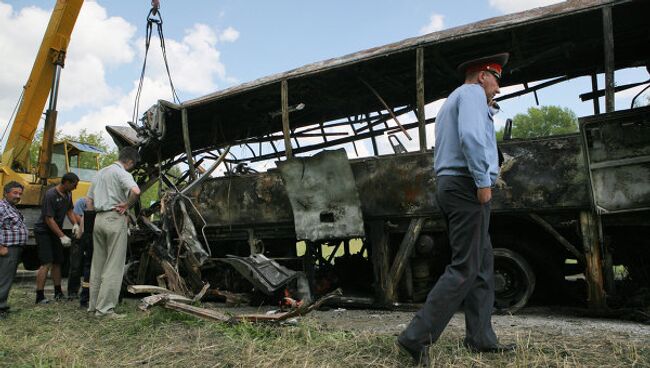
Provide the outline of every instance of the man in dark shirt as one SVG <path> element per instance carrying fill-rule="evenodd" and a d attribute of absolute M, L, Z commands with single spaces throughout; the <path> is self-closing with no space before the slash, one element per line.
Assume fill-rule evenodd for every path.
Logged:
<path fill-rule="evenodd" d="M 71 246 L 71 239 L 62 232 L 63 224 L 66 214 L 73 226 L 73 235 L 77 236 L 81 235 L 78 218 L 73 212 L 72 197 L 71 193 L 77 186 L 79 179 L 75 173 L 66 173 L 62 178 L 60 183 L 46 192 L 42 203 L 41 214 L 34 228 L 34 232 L 38 248 L 38 252 L 41 265 L 37 273 L 36 282 L 36 304 L 46 304 L 50 301 L 44 297 L 44 288 L 48 272 L 51 270 L 51 274 L 55 290 L 55 300 L 63 299 L 63 293 L 61 287 L 61 265 L 64 261 L 63 248 Z"/>
<path fill-rule="evenodd" d="M 21 198 L 24 187 L 15 181 L 11 181 L 4 186 L 4 199 L 0 201 L 0 319 L 5 319 L 9 311 L 9 307 L 7 301 L 22 251 L 22 247 L 26 244 L 28 236 L 28 231 L 23 216 L 16 207 Z"/>

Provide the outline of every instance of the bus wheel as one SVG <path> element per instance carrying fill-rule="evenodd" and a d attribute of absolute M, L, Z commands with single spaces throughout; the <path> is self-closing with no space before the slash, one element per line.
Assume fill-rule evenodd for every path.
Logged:
<path fill-rule="evenodd" d="M 507 248 L 495 248 L 494 254 L 495 294 L 495 311 L 498 313 L 513 313 L 525 306 L 532 295 L 535 288 L 535 275 L 531 266 L 521 255 Z"/>

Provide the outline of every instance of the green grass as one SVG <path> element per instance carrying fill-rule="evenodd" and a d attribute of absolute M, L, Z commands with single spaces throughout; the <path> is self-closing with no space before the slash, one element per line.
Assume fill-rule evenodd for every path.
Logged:
<path fill-rule="evenodd" d="M 136 300 L 128 300 L 120 305 L 118 311 L 126 313 L 128 317 L 118 320 L 97 319 L 77 308 L 77 303 L 69 302 L 54 303 L 46 306 L 33 306 L 32 291 L 18 288 L 13 290 L 10 300 L 12 307 L 20 309 L 7 320 L 0 321 L 0 366 L 13 367 L 193 367 L 398 367 L 409 366 L 410 358 L 399 353 L 393 344 L 395 336 L 388 334 L 361 332 L 346 328 L 329 328 L 314 318 L 302 318 L 297 325 L 251 324 L 228 325 L 204 321 L 190 316 L 156 307 L 148 312 L 138 311 Z M 518 352 L 511 354 L 473 354 L 461 347 L 463 329 L 454 328 L 446 331 L 441 340 L 430 349 L 430 356 L 436 367 L 645 367 L 650 366 L 649 345 L 626 340 L 624 336 L 562 336 L 559 332 L 539 331 L 498 331 L 504 341 L 516 341 L 519 345 Z"/>

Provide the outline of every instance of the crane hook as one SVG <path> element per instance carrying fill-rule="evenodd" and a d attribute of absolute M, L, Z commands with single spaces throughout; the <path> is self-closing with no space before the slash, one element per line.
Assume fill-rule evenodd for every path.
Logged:
<path fill-rule="evenodd" d="M 157 14 L 158 10 L 160 7 L 160 1 L 158 0 L 152 0 L 151 2 L 152 10 L 152 14 L 155 16 Z"/>

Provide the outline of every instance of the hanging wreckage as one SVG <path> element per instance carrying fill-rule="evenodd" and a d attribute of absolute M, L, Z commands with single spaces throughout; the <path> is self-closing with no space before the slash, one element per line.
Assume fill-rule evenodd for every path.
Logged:
<path fill-rule="evenodd" d="M 605 294 L 615 295 L 612 265 L 624 264 L 632 281 L 648 284 L 647 264 L 650 259 L 650 107 L 614 112 L 614 92 L 631 86 L 613 86 L 614 70 L 648 65 L 650 54 L 649 1 L 580 0 L 495 18 L 324 61 L 261 79 L 180 104 L 158 101 L 134 127 L 106 127 L 118 146 L 138 145 L 143 159 L 137 174 L 143 190 L 160 181 L 165 189 L 160 202 L 140 211 L 131 237 L 127 281 L 140 284 L 164 272 L 168 287 L 176 292 L 199 291 L 207 281 L 214 287 L 213 294 L 227 298 L 252 288 L 281 298 L 288 289 L 300 298 L 313 298 L 341 286 L 344 294 L 337 302 L 378 306 L 422 301 L 449 259 L 445 231 L 436 205 L 431 146 L 427 145 L 425 127 L 436 119 L 424 117 L 424 105 L 447 96 L 461 81 L 453 68 L 464 60 L 506 50 L 512 55 L 502 85 L 525 85 L 522 91 L 499 97 L 501 101 L 582 76 L 592 76 L 593 91 L 579 97 L 594 100 L 594 115 L 580 119 L 580 133 L 534 139 L 509 139 L 499 145 L 505 156 L 500 185 L 494 192 L 491 233 L 495 250 L 497 308 L 510 310 L 522 307 L 534 291 L 541 297 L 561 296 L 566 274 L 585 273 L 589 306 L 605 308 Z M 419 137 L 419 150 L 407 152 L 398 137 L 414 134 Z M 374 155 L 349 160 L 343 147 L 355 153 L 367 142 Z M 257 173 L 254 163 L 276 159 L 277 168 Z M 379 155 L 379 140 L 386 135 L 395 153 Z M 595 82 L 598 73 L 604 73 L 607 86 L 601 91 Z M 180 177 L 169 174 L 171 167 L 187 167 Z M 597 99 L 605 94 L 606 113 L 600 113 Z M 401 124 L 408 113 L 415 113 L 418 121 Z M 221 176 L 212 176 L 220 163 L 227 168 Z M 547 80 L 530 87 L 527 82 Z M 202 167 L 212 161 L 209 171 Z"/>

